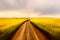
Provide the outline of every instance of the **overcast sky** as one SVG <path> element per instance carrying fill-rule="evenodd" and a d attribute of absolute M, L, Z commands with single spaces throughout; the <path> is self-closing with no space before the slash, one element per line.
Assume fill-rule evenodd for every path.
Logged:
<path fill-rule="evenodd" d="M 12 11 L 21 10 L 24 9 L 25 10 L 25 9 L 32 10 L 34 11 L 34 13 L 32 11 L 33 15 L 35 14 L 38 14 L 36 15 L 37 16 L 39 17 L 40 15 L 46 15 L 49 16 L 49 15 L 53 15 L 54 16 L 54 15 L 60 15 L 60 0 L 0 0 L 0 10 L 12 10 Z M 0 17 L 1 15 L 4 16 L 2 14 L 3 11 L 2 12 L 0 11 Z M 16 14 L 18 15 L 19 14 L 18 11 L 17 11 L 17 13 L 15 13 Z M 20 15 L 22 15 L 22 13 L 20 13 Z M 6 14 L 6 12 L 3 13 L 4 14 L 5 13 Z M 14 13 L 13 13 L 13 16 L 14 16 Z M 27 13 L 28 15 L 29 13 Z M 29 14 L 32 15 L 32 14 Z M 24 15 L 27 16 L 27 15 Z M 11 12 L 9 11 L 9 12 Z M 36 17 L 34 16 L 34 17 Z M 36 12 L 36 13 L 35 13 Z M 8 13 L 9 14 L 9 13 Z M 26 14 L 26 13 L 25 14 Z M 12 14 L 11 15 L 12 15 Z"/>

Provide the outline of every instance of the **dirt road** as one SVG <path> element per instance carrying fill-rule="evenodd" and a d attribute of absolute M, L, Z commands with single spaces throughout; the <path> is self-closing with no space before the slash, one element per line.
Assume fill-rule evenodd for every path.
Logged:
<path fill-rule="evenodd" d="M 51 40 L 45 35 L 43 35 L 45 34 L 41 32 L 33 26 L 30 22 L 31 21 L 26 21 L 18 30 L 11 39 L 12 40 Z"/>

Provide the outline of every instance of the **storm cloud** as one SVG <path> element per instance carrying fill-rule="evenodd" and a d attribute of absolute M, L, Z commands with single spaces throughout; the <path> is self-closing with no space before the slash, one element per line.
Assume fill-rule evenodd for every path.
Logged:
<path fill-rule="evenodd" d="M 30 16 L 33 14 L 34 15 L 34 13 L 37 14 L 37 16 L 43 15 L 44 16 L 44 15 L 47 15 L 48 16 L 48 15 L 52 15 L 53 16 L 53 15 L 60 15 L 60 0 L 0 0 L 0 10 L 10 10 L 11 9 L 11 10 L 17 10 L 18 9 L 18 10 L 23 10 L 24 9 L 24 10 L 27 10 L 27 11 L 30 10 L 30 11 L 34 11 L 34 13 L 32 12 L 32 14 Z M 18 11 L 15 14 L 17 13 L 18 16 Z M 0 13 L 1 15 L 2 13 Z M 20 15 L 22 14 L 20 13 Z M 28 15 L 29 13 L 27 13 Z M 26 14 L 26 13 L 23 13 Z M 10 12 L 10 11 L 9 12 Z M 36 13 L 35 12 L 36 12 Z M 4 14 L 4 13 L 3 13 Z M 8 13 L 9 14 L 9 13 Z M 11 14 L 12 15 L 12 14 Z M 14 14 L 13 14 L 14 15 Z"/>

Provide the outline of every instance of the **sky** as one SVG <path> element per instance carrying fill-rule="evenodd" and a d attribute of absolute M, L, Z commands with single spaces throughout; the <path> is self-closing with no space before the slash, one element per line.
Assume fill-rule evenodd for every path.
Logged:
<path fill-rule="evenodd" d="M 0 0 L 0 17 L 60 17 L 60 0 Z"/>

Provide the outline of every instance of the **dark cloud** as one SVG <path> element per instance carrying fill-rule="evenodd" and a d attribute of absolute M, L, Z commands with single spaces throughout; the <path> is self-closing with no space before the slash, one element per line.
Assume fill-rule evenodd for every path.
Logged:
<path fill-rule="evenodd" d="M 24 0 L 0 0 L 0 9 L 22 9 L 26 7 L 26 1 Z"/>
<path fill-rule="evenodd" d="M 0 0 L 0 9 L 22 9 L 26 8 L 31 9 L 31 8 L 35 11 L 40 12 L 40 11 L 44 13 L 49 13 L 47 14 L 51 13 L 49 14 L 60 12 L 60 8 L 59 10 L 60 6 L 58 9 L 58 7 L 60 3 L 59 1 L 60 1 L 60 0 L 35 0 L 36 1 L 32 0 Z"/>
<path fill-rule="evenodd" d="M 56 14 L 60 13 L 60 9 L 59 9 L 55 7 L 48 7 L 50 8 L 46 7 L 48 8 L 34 8 L 34 11 L 37 12 L 43 12 L 45 14 L 53 14 L 58 13 Z"/>

